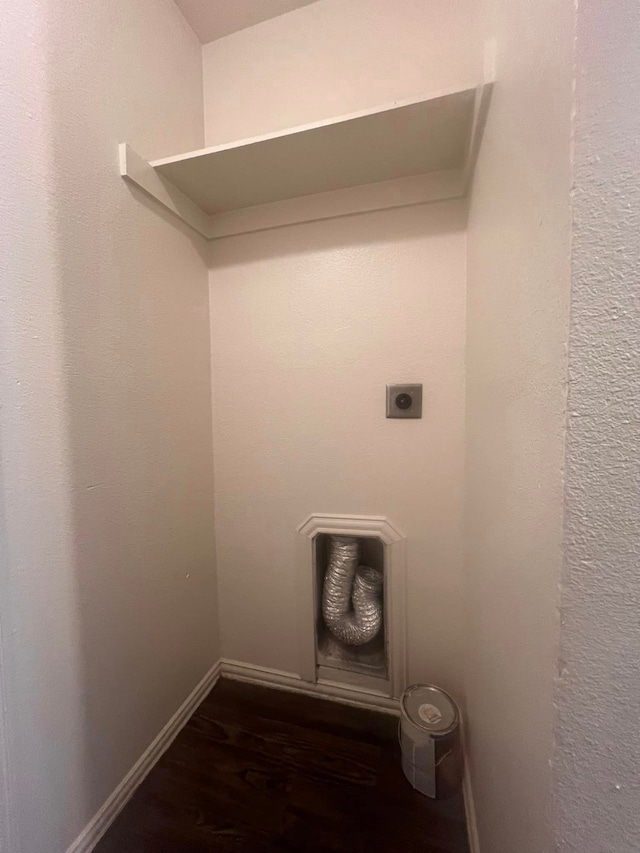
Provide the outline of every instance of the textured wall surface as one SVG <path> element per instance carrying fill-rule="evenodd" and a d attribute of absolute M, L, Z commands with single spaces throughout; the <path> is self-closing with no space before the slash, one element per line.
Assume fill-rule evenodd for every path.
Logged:
<path fill-rule="evenodd" d="M 69 837 L 60 830 L 69 819 L 67 790 L 80 794 L 72 776 L 80 764 L 83 730 L 78 705 L 78 651 L 75 641 L 77 610 L 74 601 L 64 393 L 63 352 L 50 198 L 51 174 L 50 128 L 44 108 L 47 86 L 44 63 L 44 21 L 39 0 L 6 0 L 0 16 L 0 91 L 3 124 L 0 145 L 3 179 L 0 197 L 0 552 L 0 604 L 2 695 L 0 710 L 6 733 L 6 818 L 0 837 L 0 851 L 62 850 Z"/>
<path fill-rule="evenodd" d="M 15 850 L 24 853 L 60 853 L 91 818 L 216 659 L 208 295 L 206 261 L 201 244 L 128 187 L 118 175 L 117 143 L 127 139 L 148 158 L 203 144 L 200 46 L 171 0 L 9 3 L 8 4 L 1 17 L 14 67 L 2 72 L 15 122 L 10 134 L 2 134 L 2 155 L 8 180 L 0 229 L 3 246 L 2 379 L 3 576 L 2 597 L 9 763 Z"/>
<path fill-rule="evenodd" d="M 572 95 L 573 2 L 492 0 L 483 5 L 487 32 L 497 39 L 497 79 L 472 194 L 468 238 L 467 349 L 467 454 L 466 515 L 468 548 L 464 581 L 468 605 L 465 623 L 469 760 L 482 853 L 548 853 L 552 845 L 550 756 L 553 742 L 553 681 L 557 658 L 558 626 L 558 587 L 562 562 L 562 484 L 566 383 L 566 348 L 570 278 L 570 122 Z"/>
<path fill-rule="evenodd" d="M 312 512 L 388 515 L 408 537 L 408 636 L 410 681 L 431 679 L 460 694 L 459 665 L 465 253 L 464 212 L 460 203 L 448 203 L 346 218 L 222 240 L 213 245 L 211 282 L 214 383 L 214 444 L 216 448 L 216 529 L 222 653 L 226 657 L 292 672 L 298 672 L 296 594 L 295 529 Z M 424 419 L 407 421 L 385 419 L 385 383 L 395 381 L 424 382 Z"/>
<path fill-rule="evenodd" d="M 559 825 L 558 849 L 575 853 L 636 853 L 640 848 L 640 575 L 638 565 L 640 550 L 640 216 L 640 84 L 640 6 L 633 0 L 610 4 L 584 0 L 578 6 L 572 291 L 569 360 L 569 410 L 566 480 L 566 562 L 563 582 L 561 667 L 558 685 L 558 750 L 556 791 Z"/>
<path fill-rule="evenodd" d="M 458 86 L 476 86 L 482 51 L 474 25 L 476 4 L 471 0 L 402 0 L 401 8 L 396 0 L 323 0 L 206 45 L 203 49 L 205 108 L 205 132 L 208 146 L 330 118 Z"/>

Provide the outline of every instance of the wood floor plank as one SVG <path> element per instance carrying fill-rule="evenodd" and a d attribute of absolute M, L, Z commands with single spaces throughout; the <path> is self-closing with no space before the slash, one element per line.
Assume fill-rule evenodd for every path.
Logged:
<path fill-rule="evenodd" d="M 257 726 L 256 720 L 249 714 L 239 715 L 234 723 L 216 720 L 213 712 L 206 711 L 192 718 L 189 735 L 201 740 L 216 741 L 256 755 L 277 759 L 283 768 L 320 777 L 332 781 L 374 786 L 377 779 L 377 765 L 380 753 L 379 747 L 296 725 L 263 719 L 259 721 L 260 731 L 251 730 Z"/>
<path fill-rule="evenodd" d="M 433 801 L 412 790 L 401 771 L 397 741 L 397 718 L 318 699 L 222 679 L 201 704 L 96 848 L 97 853 L 271 853 L 282 851 L 376 853 L 469 853 L 461 797 L 447 801 Z"/>
<path fill-rule="evenodd" d="M 321 731 L 345 737 L 352 737 L 360 743 L 386 743 L 396 734 L 398 721 L 394 715 L 354 707 L 287 691 L 266 688 L 224 678 L 203 702 L 197 712 L 204 711 L 211 706 L 218 715 L 230 711 L 233 719 L 239 709 L 250 712 L 254 719 L 271 720 L 305 726 L 315 731 Z"/>

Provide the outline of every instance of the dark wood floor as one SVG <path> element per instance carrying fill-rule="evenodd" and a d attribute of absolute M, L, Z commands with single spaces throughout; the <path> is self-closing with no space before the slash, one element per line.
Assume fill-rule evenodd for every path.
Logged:
<path fill-rule="evenodd" d="M 400 769 L 397 741 L 397 718 L 303 696 L 222 680 L 203 702 L 96 848 L 97 853 L 195 853 L 202 851 L 245 851 L 249 853 L 273 853 L 277 851 L 346 851 L 360 853 L 468 853 L 461 798 L 435 802 L 413 791 Z"/>

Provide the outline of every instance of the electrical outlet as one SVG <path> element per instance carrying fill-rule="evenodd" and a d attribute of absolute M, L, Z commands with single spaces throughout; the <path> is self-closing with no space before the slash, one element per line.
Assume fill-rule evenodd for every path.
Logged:
<path fill-rule="evenodd" d="M 392 385 L 387 385 L 386 404 L 386 418 L 412 419 L 418 419 L 422 417 L 422 384 L 394 384 Z"/>

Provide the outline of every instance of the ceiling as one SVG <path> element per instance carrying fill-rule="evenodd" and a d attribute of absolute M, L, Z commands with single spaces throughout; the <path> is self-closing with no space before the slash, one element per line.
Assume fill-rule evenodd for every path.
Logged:
<path fill-rule="evenodd" d="M 312 3 L 317 0 L 174 0 L 202 44 L 206 43 Z"/>

